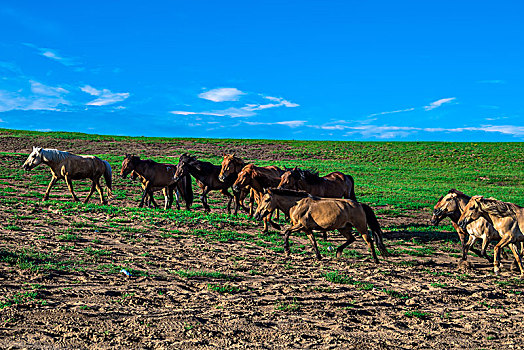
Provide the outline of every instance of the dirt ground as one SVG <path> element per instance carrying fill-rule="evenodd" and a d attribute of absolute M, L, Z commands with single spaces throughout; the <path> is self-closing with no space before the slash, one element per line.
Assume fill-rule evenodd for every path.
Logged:
<path fill-rule="evenodd" d="M 452 232 L 426 230 L 430 209 L 406 213 L 403 217 L 380 215 L 379 220 L 384 227 L 386 247 L 394 254 L 374 264 L 360 236 L 350 247 L 352 253 L 337 259 L 328 250 L 342 243 L 341 235 L 331 234 L 326 242 L 318 238 L 324 257 L 322 261 L 315 260 L 306 236 L 292 237 L 295 249 L 289 258 L 281 252 L 280 233 L 262 234 L 260 225 L 242 215 L 237 218 L 226 215 L 222 197 L 213 193 L 210 201 L 213 211 L 223 215 L 204 216 L 197 198 L 193 211 L 195 216 L 187 215 L 175 220 L 165 215 L 163 209 L 135 212 L 139 190 L 137 183 L 115 177 L 114 186 L 128 195 L 110 200 L 110 206 L 130 209 L 123 211 L 101 210 L 95 198 L 85 211 L 82 205 L 69 206 L 70 197 L 63 182 L 56 185 L 52 202 L 40 203 L 49 175 L 44 165 L 30 173 L 20 173 L 19 168 L 25 157 L 3 153 L 0 157 L 2 200 L 0 206 L 0 349 L 97 349 L 118 348 L 141 349 L 195 349 L 218 348 L 265 349 L 313 348 L 318 349 L 519 349 L 524 346 L 522 333 L 524 286 L 517 273 L 509 270 L 509 259 L 505 259 L 502 276 L 495 277 L 487 260 L 470 255 L 471 269 L 457 269 L 459 247 Z M 173 144 L 150 144 L 73 140 L 25 139 L 0 136 L 0 152 L 29 153 L 32 143 L 87 154 L 123 154 L 133 149 L 144 154 L 177 156 L 183 150 L 220 155 L 224 149 L 210 145 L 183 141 Z M 272 159 L 271 148 L 281 145 L 263 145 L 252 151 L 242 150 L 243 156 L 252 159 Z M 79 197 L 86 196 L 85 183 L 76 186 Z M 420 231 L 403 230 L 401 225 L 420 225 Z M 34 183 L 35 176 L 42 176 L 42 182 Z"/>

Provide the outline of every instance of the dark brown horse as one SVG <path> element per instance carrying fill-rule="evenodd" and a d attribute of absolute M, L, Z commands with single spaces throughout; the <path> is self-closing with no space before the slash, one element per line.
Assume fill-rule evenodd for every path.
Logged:
<path fill-rule="evenodd" d="M 186 203 L 186 209 L 189 210 L 192 204 L 193 198 L 193 194 L 190 176 L 181 177 L 178 182 L 174 180 L 174 176 L 176 169 L 176 165 L 159 163 L 152 160 L 141 160 L 138 156 L 126 155 L 122 163 L 121 175 L 124 179 L 129 174 L 134 171 L 141 179 L 143 190 L 142 198 L 139 207 L 143 207 L 146 196 L 153 197 L 153 192 L 162 189 L 164 193 L 165 199 L 164 209 L 170 208 L 173 201 L 173 192 L 177 188 Z M 178 197 L 177 195 L 177 208 L 179 208 Z M 156 204 L 153 199 L 154 206 Z"/>
<path fill-rule="evenodd" d="M 276 166 L 258 167 L 251 163 L 245 166 L 239 174 L 232 187 L 234 192 L 238 192 L 247 187 L 251 187 L 255 202 L 259 205 L 265 190 L 269 188 L 274 187 L 280 182 L 280 177 L 284 171 Z M 279 225 L 271 221 L 270 217 L 264 218 L 264 227 L 263 232 L 268 232 L 268 223 L 277 229 L 281 229 Z M 250 202 L 250 216 L 253 216 L 253 203 Z"/>
<path fill-rule="evenodd" d="M 220 181 L 219 178 L 221 167 L 213 164 L 209 162 L 201 161 L 188 154 L 181 154 L 174 176 L 175 181 L 177 181 L 181 178 L 190 174 L 190 175 L 194 177 L 198 185 L 202 190 L 200 198 L 205 211 L 210 211 L 210 208 L 207 202 L 207 194 L 214 189 L 219 191 L 228 198 L 228 202 L 227 209 L 229 214 L 231 211 L 231 203 L 234 197 L 226 190 L 232 185 L 236 178 L 232 177 L 226 178 L 225 181 Z"/>
<path fill-rule="evenodd" d="M 227 179 L 232 178 L 236 179 L 238 175 L 242 169 L 245 165 L 244 160 L 238 157 L 234 154 L 224 154 L 223 160 L 221 164 L 221 168 L 219 176 L 219 180 L 223 182 Z M 237 215 L 238 209 L 240 205 L 247 213 L 250 210 L 244 206 L 243 202 L 251 188 L 247 187 L 239 192 L 233 192 L 235 199 L 234 215 Z M 253 193 L 250 198 L 250 207 L 252 207 L 254 199 Z"/>
<path fill-rule="evenodd" d="M 329 198 L 343 198 L 356 200 L 354 189 L 354 181 L 352 176 L 344 174 L 340 172 L 333 172 L 323 177 L 319 177 L 318 172 L 313 172 L 309 170 L 303 170 L 297 167 L 286 171 L 281 177 L 281 181 L 278 185 L 279 188 L 287 189 L 300 190 L 304 191 L 314 196 Z"/>
<path fill-rule="evenodd" d="M 104 198 L 102 189 L 99 180 L 103 175 L 108 190 L 109 196 L 112 196 L 111 187 L 112 189 L 112 171 L 108 162 L 95 156 L 81 156 L 55 149 L 46 149 L 34 146 L 32 152 L 28 157 L 22 166 L 27 172 L 42 163 L 45 164 L 51 168 L 52 178 L 48 186 L 43 199 L 45 202 L 49 197 L 50 190 L 59 179 L 64 179 L 74 200 L 79 201 L 73 189 L 72 180 L 85 179 L 89 179 L 93 182 L 90 191 L 83 203 L 87 203 L 94 192 L 96 188 L 99 193 L 101 203 L 108 204 Z"/>

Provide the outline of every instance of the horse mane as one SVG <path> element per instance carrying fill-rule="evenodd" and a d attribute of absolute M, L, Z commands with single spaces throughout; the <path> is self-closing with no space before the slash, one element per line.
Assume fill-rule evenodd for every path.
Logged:
<path fill-rule="evenodd" d="M 304 191 L 299 191 L 288 189 L 273 188 L 269 188 L 268 191 L 269 193 L 273 193 L 277 195 L 290 196 L 305 198 L 310 197 L 312 196 L 308 193 Z"/>
<path fill-rule="evenodd" d="M 479 201 L 481 208 L 490 214 L 500 218 L 506 217 L 510 216 L 516 218 L 516 211 L 523 208 L 515 204 L 494 199 L 495 198 L 485 198 L 481 197 Z"/>
<path fill-rule="evenodd" d="M 54 162 L 60 162 L 68 158 L 75 156 L 74 154 L 65 151 L 61 151 L 56 149 L 46 149 L 42 148 L 41 151 L 42 156 L 47 159 Z"/>
<path fill-rule="evenodd" d="M 471 200 L 471 197 L 458 190 L 454 189 L 450 189 L 448 192 L 448 194 L 455 194 L 459 197 L 467 199 L 469 201 L 470 198 Z"/>
<path fill-rule="evenodd" d="M 302 170 L 297 168 L 296 170 L 302 179 L 311 184 L 317 184 L 322 182 L 323 178 L 319 176 L 319 172 L 317 171 L 306 169 Z M 293 174 L 294 169 L 291 173 Z"/>
<path fill-rule="evenodd" d="M 220 167 L 213 164 L 209 162 L 198 160 L 197 158 L 186 153 L 185 153 L 180 156 L 179 161 L 181 163 L 185 163 L 196 169 L 199 172 L 203 174 L 207 174 Z"/>

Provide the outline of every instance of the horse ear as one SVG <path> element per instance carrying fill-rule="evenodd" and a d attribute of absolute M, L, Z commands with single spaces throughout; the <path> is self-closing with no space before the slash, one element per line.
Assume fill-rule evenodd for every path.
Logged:
<path fill-rule="evenodd" d="M 233 159 L 236 155 L 236 152 L 235 151 L 232 155 Z"/>

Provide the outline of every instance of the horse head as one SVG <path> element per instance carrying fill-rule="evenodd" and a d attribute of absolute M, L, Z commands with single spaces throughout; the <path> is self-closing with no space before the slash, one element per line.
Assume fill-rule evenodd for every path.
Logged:
<path fill-rule="evenodd" d="M 224 182 L 229 176 L 234 174 L 235 173 L 239 171 L 238 167 L 243 167 L 244 163 L 240 158 L 235 157 L 235 153 L 231 154 L 224 154 L 224 156 L 223 160 L 221 164 L 221 169 L 220 173 L 218 177 L 220 181 Z"/>
<path fill-rule="evenodd" d="M 125 179 L 129 173 L 134 172 L 135 168 L 136 161 L 141 159 L 139 157 L 128 154 L 126 154 L 124 159 L 122 163 L 122 166 L 120 174 L 123 179 Z"/>
<path fill-rule="evenodd" d="M 243 188 L 250 185 L 252 180 L 252 172 L 253 168 L 249 166 L 246 166 L 238 173 L 237 178 L 235 181 L 232 186 L 232 190 L 235 192 L 240 192 L 242 188 Z"/>
<path fill-rule="evenodd" d="M 40 147 L 35 147 L 33 146 L 32 152 L 31 152 L 26 160 L 23 165 L 23 169 L 27 171 L 31 170 L 37 166 L 42 163 L 43 159 L 42 152 L 42 148 Z"/>
<path fill-rule="evenodd" d="M 434 207 L 433 215 L 430 221 L 432 225 L 438 225 L 441 220 L 460 209 L 457 203 L 457 193 L 450 192 L 444 196 L 442 196 Z"/>
<path fill-rule="evenodd" d="M 286 171 L 282 174 L 280 182 L 277 188 L 282 189 L 291 189 L 298 190 L 299 184 L 299 183 L 301 176 L 299 172 L 300 170 L 296 167 L 291 170 Z"/>
<path fill-rule="evenodd" d="M 276 200 L 275 196 L 272 195 L 271 189 L 268 189 L 265 193 L 260 201 L 260 202 L 254 215 L 255 220 L 261 221 L 265 217 L 275 210 L 277 206 L 276 204 Z"/>
<path fill-rule="evenodd" d="M 481 204 L 483 197 L 481 196 L 473 196 L 469 201 L 464 210 L 458 221 L 458 226 L 465 230 L 468 224 L 476 220 L 482 216 L 482 209 Z"/>

